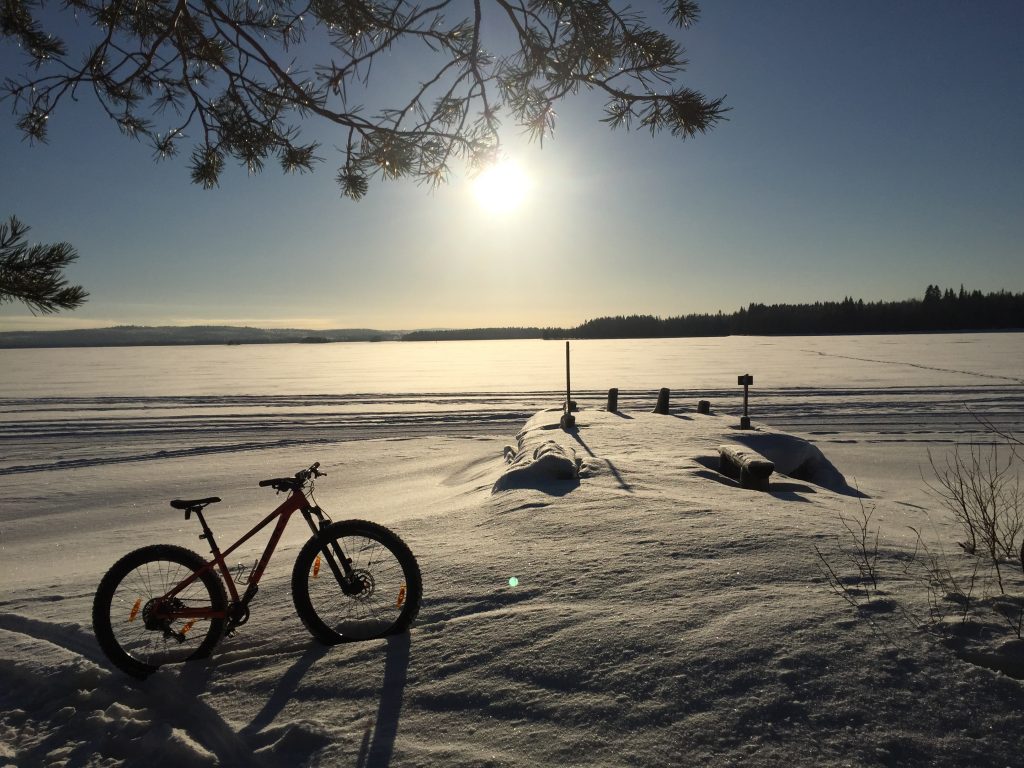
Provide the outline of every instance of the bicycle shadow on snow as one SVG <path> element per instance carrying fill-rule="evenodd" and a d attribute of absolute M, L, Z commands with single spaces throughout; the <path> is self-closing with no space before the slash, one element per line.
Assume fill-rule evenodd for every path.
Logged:
<path fill-rule="evenodd" d="M 389 766 L 393 752 L 407 679 L 411 648 L 410 634 L 404 633 L 387 638 L 380 698 L 376 716 L 370 719 L 361 744 L 356 763 L 357 768 L 375 768 Z M 293 702 L 301 682 L 312 667 L 332 650 L 331 646 L 316 644 L 305 651 L 279 679 L 271 695 L 260 710 L 238 734 L 242 742 L 258 748 L 259 734 L 272 726 L 289 702 Z M 263 762 L 277 763 L 286 755 L 263 755 Z M 315 743 L 306 741 L 304 746 L 317 751 L 328 743 Z M 256 760 L 253 764 L 258 765 L 262 761 Z M 254 758 L 261 757 L 253 753 Z"/>
<path fill-rule="evenodd" d="M 356 762 L 357 768 L 384 768 L 390 764 L 398 729 L 411 651 L 411 637 L 407 632 L 387 638 L 380 698 L 377 712 L 367 725 Z M 240 731 L 243 736 L 254 734 L 271 725 L 289 701 L 293 701 L 296 690 L 309 669 L 332 649 L 328 646 L 317 645 L 308 649 L 281 678 L 269 699 L 248 725 Z"/>
<path fill-rule="evenodd" d="M 407 678 L 411 647 L 411 637 L 408 631 L 388 638 L 380 700 L 376 717 L 368 724 L 356 763 L 357 768 L 383 768 L 389 765 L 393 751 Z"/>
<path fill-rule="evenodd" d="M 270 697 L 247 725 L 236 732 L 207 704 L 198 697 L 207 687 L 214 668 L 208 664 L 186 665 L 176 680 L 178 691 L 193 695 L 193 704 L 199 708 L 184 726 L 206 747 L 215 753 L 224 764 L 232 765 L 273 766 L 294 763 L 297 752 L 316 752 L 326 746 L 330 739 L 310 739 L 309 734 L 299 743 L 281 744 L 276 751 L 270 743 L 260 743 L 267 738 L 276 739 L 282 736 L 271 727 L 289 702 L 293 701 L 300 685 L 309 670 L 332 650 L 332 646 L 316 644 L 307 649 L 278 680 Z M 376 714 L 367 725 L 356 761 L 357 768 L 386 768 L 390 763 L 397 734 L 411 651 L 411 638 L 408 632 L 387 638 L 380 700 Z M 178 696 L 167 698 L 177 700 Z"/>
<path fill-rule="evenodd" d="M 330 651 L 330 647 L 319 644 L 314 644 L 305 651 L 299 658 L 279 679 L 271 695 L 260 710 L 247 725 L 242 728 L 240 732 L 243 736 L 248 736 L 259 732 L 272 723 L 281 712 L 289 701 L 293 701 L 296 690 L 309 669 Z"/>

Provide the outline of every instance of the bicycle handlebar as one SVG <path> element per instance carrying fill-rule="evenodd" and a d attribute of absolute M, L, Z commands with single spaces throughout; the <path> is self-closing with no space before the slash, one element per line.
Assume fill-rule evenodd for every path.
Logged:
<path fill-rule="evenodd" d="M 316 462 L 307 469 L 301 470 L 295 473 L 294 477 L 284 478 L 270 478 L 259 482 L 259 487 L 272 487 L 276 490 L 281 491 L 293 491 L 301 489 L 309 480 L 326 475 L 326 473 L 319 470 L 320 462 Z"/>

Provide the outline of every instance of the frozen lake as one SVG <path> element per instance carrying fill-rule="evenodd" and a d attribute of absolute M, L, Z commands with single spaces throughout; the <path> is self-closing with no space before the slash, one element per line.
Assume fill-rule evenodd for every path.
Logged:
<path fill-rule="evenodd" d="M 536 410 L 558 405 L 564 396 L 564 342 L 512 341 L 0 350 L 0 474 L 215 452 L 227 452 L 388 436 L 493 434 L 510 436 Z M 709 399 L 717 413 L 739 413 L 742 400 L 735 376 L 748 372 L 755 375 L 750 404 L 754 419 L 834 443 L 852 439 L 943 442 L 967 439 L 980 432 L 975 412 L 1006 429 L 1020 431 L 1024 417 L 1024 333 L 572 341 L 572 391 L 583 406 L 602 406 L 608 387 L 619 387 L 622 409 L 651 409 L 658 388 L 671 388 L 674 408 L 693 409 L 698 399 Z"/>
<path fill-rule="evenodd" d="M 285 396 L 432 393 L 446 394 L 564 391 L 564 341 L 512 340 L 507 341 L 410 342 L 1 350 L 0 398 L 220 398 L 240 396 Z M 625 390 L 677 389 L 733 391 L 736 374 L 753 373 L 759 388 L 853 388 L 857 387 L 1019 385 L 1024 382 L 1024 333 L 958 334 L 611 340 L 571 341 L 573 385 L 580 390 L 600 390 L 615 386 Z"/>

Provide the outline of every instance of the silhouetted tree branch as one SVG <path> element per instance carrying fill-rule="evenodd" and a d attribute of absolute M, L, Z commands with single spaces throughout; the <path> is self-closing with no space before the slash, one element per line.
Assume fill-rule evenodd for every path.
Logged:
<path fill-rule="evenodd" d="M 39 244 L 30 246 L 24 240 L 29 228 L 12 215 L 7 224 L 0 224 L 0 303 L 20 301 L 27 305 L 32 312 L 50 313 L 65 309 L 74 309 L 84 303 L 88 294 L 81 286 L 69 286 L 63 274 L 64 269 L 78 258 L 74 248 L 66 242 L 48 245 Z"/>
<path fill-rule="evenodd" d="M 628 6 L 596 0 L 440 0 L 420 6 L 401 0 L 259 0 L 157 0 L 153 2 L 66 0 L 58 5 L 35 0 L 0 0 L 0 35 L 18 44 L 28 58 L 24 73 L 5 81 L 2 98 L 12 100 L 20 129 L 32 140 L 45 142 L 47 123 L 62 101 L 88 90 L 125 135 L 150 141 L 158 159 L 174 156 L 191 130 L 191 174 L 195 183 L 214 187 L 229 157 L 258 173 L 268 158 L 276 158 L 285 172 L 309 172 L 318 160 L 319 143 L 302 141 L 299 125 L 316 117 L 343 130 L 337 179 L 344 195 L 357 199 L 367 192 L 370 179 L 407 177 L 436 186 L 447 178 L 452 158 L 463 158 L 474 168 L 490 161 L 499 145 L 500 116 L 508 114 L 540 142 L 555 128 L 555 103 L 583 88 L 606 96 L 604 121 L 613 127 L 641 127 L 685 138 L 710 130 L 726 113 L 722 98 L 712 99 L 675 82 L 687 63 L 680 45 Z M 419 83 L 398 76 L 388 81 L 382 56 L 399 47 L 418 63 Z M 699 7 L 690 0 L 665 1 L 663 23 L 685 28 L 697 21 Z M 48 31 L 73 19 L 78 19 L 78 29 L 62 38 Z M 512 40 L 506 53 L 491 51 L 497 40 Z"/>

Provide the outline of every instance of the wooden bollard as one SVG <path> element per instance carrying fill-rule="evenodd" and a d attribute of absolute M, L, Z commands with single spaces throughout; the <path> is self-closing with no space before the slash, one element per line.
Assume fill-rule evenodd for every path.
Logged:
<path fill-rule="evenodd" d="M 710 402 L 707 400 L 699 400 L 697 408 L 697 412 L 700 414 L 710 414 Z"/>
<path fill-rule="evenodd" d="M 618 408 L 617 406 L 618 400 L 618 388 L 610 388 L 608 392 L 607 406 L 606 409 L 609 412 L 617 412 Z"/>
<path fill-rule="evenodd" d="M 748 374 L 738 376 L 738 385 L 744 386 L 743 401 L 743 414 L 740 419 L 740 429 L 751 429 L 751 423 L 748 411 L 748 394 L 749 386 L 753 385 L 753 376 Z"/>
<path fill-rule="evenodd" d="M 653 412 L 658 414 L 667 415 L 669 412 L 669 398 L 670 390 L 667 388 L 661 388 L 659 392 L 657 403 Z"/>

